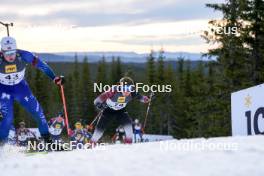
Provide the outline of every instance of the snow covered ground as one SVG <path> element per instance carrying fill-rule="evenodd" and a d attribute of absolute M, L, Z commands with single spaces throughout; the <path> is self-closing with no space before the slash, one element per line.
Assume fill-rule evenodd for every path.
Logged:
<path fill-rule="evenodd" d="M 103 147 L 91 150 L 78 150 L 70 152 L 58 152 L 28 156 L 22 153 L 17 152 L 17 149 L 11 148 L 9 152 L 4 152 L 5 150 L 0 151 L 0 176 L 56 176 L 60 175 L 67 176 L 80 176 L 84 175 L 89 176 L 177 176 L 188 176 L 192 175 L 199 176 L 229 176 L 233 176 L 237 175 L 242 176 L 260 176 L 264 174 L 264 136 L 252 136 L 250 137 L 234 137 L 203 139 L 177 140 L 173 140 L 165 142 L 156 142 L 128 145 L 124 145 L 120 144 Z"/>

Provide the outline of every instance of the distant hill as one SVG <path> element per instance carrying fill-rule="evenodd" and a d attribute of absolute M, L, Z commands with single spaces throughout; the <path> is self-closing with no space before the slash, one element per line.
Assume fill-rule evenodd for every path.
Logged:
<path fill-rule="evenodd" d="M 135 74 L 134 75 L 136 80 L 141 80 L 143 75 L 146 73 L 146 63 L 140 63 L 142 64 L 134 63 L 126 63 L 122 62 L 122 68 L 123 72 L 130 70 L 134 73 L 137 73 Z M 68 74 L 73 72 L 75 66 L 74 63 L 70 62 L 49 62 L 48 64 L 57 72 L 55 73 L 61 74 L 67 76 Z M 96 62 L 91 62 L 93 63 L 89 63 L 90 67 L 90 73 L 93 80 L 95 80 L 95 78 L 97 71 L 98 67 L 98 63 Z M 163 64 L 166 66 L 169 64 L 172 66 L 173 70 L 177 70 L 178 66 L 178 65 L 177 61 L 167 61 Z M 191 61 L 190 64 L 191 69 L 195 69 L 197 66 L 199 62 L 200 61 Z M 109 73 L 111 68 L 111 63 L 105 63 L 107 64 L 106 69 Z M 81 68 L 82 68 L 82 63 L 78 63 L 78 67 Z M 185 67 L 186 69 L 186 64 Z"/>
<path fill-rule="evenodd" d="M 145 53 L 144 54 L 140 54 L 133 52 L 76 52 L 78 53 L 72 52 L 65 52 L 61 53 L 38 53 L 39 56 L 44 60 L 48 62 L 74 62 L 74 57 L 76 53 L 78 56 L 78 60 L 79 62 L 83 61 L 83 59 L 86 55 L 88 58 L 89 62 L 98 62 L 104 56 L 106 61 L 109 62 L 112 60 L 112 57 L 120 57 L 122 62 L 125 63 L 142 63 L 146 62 L 146 58 L 147 58 L 149 54 Z M 178 60 L 179 56 L 187 60 L 196 61 L 201 60 L 208 61 L 208 58 L 204 57 L 202 57 L 202 54 L 197 53 L 177 52 L 165 52 L 164 55 L 165 56 L 167 61 L 174 61 Z M 156 56 L 158 56 L 158 53 L 155 53 Z"/>

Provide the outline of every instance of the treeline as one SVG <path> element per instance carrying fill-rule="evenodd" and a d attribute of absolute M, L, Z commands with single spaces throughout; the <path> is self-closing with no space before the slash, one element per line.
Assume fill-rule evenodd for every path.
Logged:
<path fill-rule="evenodd" d="M 213 87 L 217 79 L 213 70 L 213 62 L 199 62 L 194 65 L 191 61 L 185 61 L 183 57 L 178 59 L 175 70 L 173 62 L 168 62 L 164 55 L 163 51 L 160 51 L 159 56 L 155 57 L 153 50 L 146 59 L 145 69 L 140 70 L 135 66 L 129 67 L 121 62 L 120 58 L 113 58 L 111 63 L 106 63 L 104 57 L 98 64 L 91 64 L 86 57 L 82 63 L 78 63 L 77 54 L 75 63 L 71 63 L 71 71 L 66 75 L 65 92 L 67 103 L 70 124 L 73 125 L 77 121 L 81 119 L 87 123 L 91 122 L 96 114 L 93 104 L 93 100 L 100 92 L 94 92 L 93 83 L 99 83 L 113 85 L 117 84 L 120 78 L 124 76 L 129 76 L 133 78 L 135 82 L 139 82 L 150 85 L 158 84 L 159 85 L 172 85 L 172 92 L 156 93 L 153 99 L 145 131 L 146 133 L 163 134 L 168 134 L 179 138 L 203 136 L 210 136 L 227 135 L 229 132 L 229 117 L 223 118 L 221 111 L 214 115 L 216 107 L 212 104 L 217 102 L 217 97 Z M 27 73 L 27 79 L 31 87 L 34 94 L 40 102 L 48 119 L 57 115 L 57 113 L 63 111 L 60 96 L 59 88 L 52 83 L 46 76 L 36 69 L 29 67 Z M 135 100 L 128 105 L 128 112 L 133 119 L 138 118 L 143 123 L 145 117 L 147 106 Z M 15 115 L 16 123 L 24 119 L 28 126 L 35 127 L 35 123 L 29 117 L 29 115 L 16 105 L 15 110 Z M 113 134 L 115 128 L 117 124 L 116 122 L 109 126 L 108 134 Z M 96 67 L 96 74 L 90 71 L 92 67 Z M 65 63 L 56 63 L 56 68 Z M 144 95 L 149 95 L 150 93 L 139 92 Z"/>
<path fill-rule="evenodd" d="M 216 73 L 215 68 L 215 61 L 205 62 L 200 61 L 196 67 L 192 69 L 191 66 L 191 61 L 187 61 L 182 58 L 178 58 L 176 70 L 172 69 L 172 65 L 165 62 L 166 58 L 163 55 L 162 50 L 158 58 L 153 57 L 152 53 L 150 54 L 147 62 L 146 75 L 146 83 L 151 84 L 168 84 L 172 85 L 172 92 L 166 93 L 156 93 L 151 109 L 148 125 L 146 132 L 161 134 L 168 134 L 178 138 L 206 137 L 213 136 L 221 136 L 230 134 L 230 116 L 224 116 L 222 111 L 225 111 L 227 107 L 217 101 L 220 96 L 217 88 L 217 82 L 219 78 Z"/>
<path fill-rule="evenodd" d="M 208 7 L 222 12 L 224 18 L 220 20 L 213 20 L 209 22 L 210 29 L 204 33 L 203 37 L 207 42 L 216 45 L 215 49 L 211 49 L 206 55 L 216 58 L 208 62 L 199 61 L 194 68 L 192 62 L 180 57 L 177 62 L 177 67 L 175 68 L 172 62 L 167 61 L 162 50 L 157 58 L 152 51 L 148 57 L 144 69 L 121 63 L 120 58 L 113 58 L 112 63 L 106 63 L 103 57 L 98 64 L 92 64 L 88 62 L 89 58 L 85 58 L 83 63 L 78 63 L 76 54 L 76 61 L 73 65 L 71 71 L 67 70 L 65 88 L 69 114 L 71 125 L 78 119 L 83 119 L 90 122 L 96 114 L 93 104 L 93 100 L 100 93 L 94 93 L 93 88 L 93 82 L 108 84 L 116 84 L 122 76 L 130 76 L 137 82 L 148 84 L 172 85 L 172 92 L 164 93 L 155 93 L 145 131 L 146 133 L 165 134 L 172 135 L 177 138 L 224 136 L 231 134 L 231 93 L 244 88 L 259 84 L 264 82 L 264 2 L 261 0 L 229 0 L 224 4 L 207 4 Z M 28 69 L 27 78 L 35 94 L 43 107 L 48 118 L 55 116 L 58 112 L 62 110 L 62 105 L 60 99 L 59 89 L 55 86 L 42 74 L 38 71 Z M 128 106 L 128 111 L 131 117 L 140 119 L 141 123 L 144 120 L 147 106 L 133 100 Z M 21 109 L 15 106 L 15 117 L 16 123 L 20 120 L 24 120 L 30 125 L 33 123 Z M 64 71 L 63 63 L 57 63 L 56 68 L 61 66 L 60 70 Z M 236 27 L 236 32 L 228 32 L 231 27 Z M 112 125 L 109 132 L 113 133 L 114 124 Z M 150 93 L 144 93 L 140 93 L 149 95 Z"/>

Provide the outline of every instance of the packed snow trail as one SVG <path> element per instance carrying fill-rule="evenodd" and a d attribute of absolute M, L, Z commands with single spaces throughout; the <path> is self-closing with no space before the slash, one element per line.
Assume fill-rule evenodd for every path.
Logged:
<path fill-rule="evenodd" d="M 232 176 L 236 175 L 243 176 L 259 176 L 264 174 L 264 162 L 263 158 L 264 150 L 264 136 L 251 136 L 249 137 L 229 137 L 205 139 L 173 140 L 166 142 L 155 142 L 127 145 L 118 144 L 91 150 L 77 150 L 70 152 L 56 152 L 45 154 L 39 154 L 31 156 L 26 156 L 25 154 L 17 152 L 6 153 L 0 152 L 0 175 L 5 176 L 27 176 L 31 175 L 40 176 L 54 176 L 58 175 L 71 176 L 137 176 L 193 176 L 191 175 L 200 176 Z M 176 148 L 175 146 L 191 144 L 194 145 L 200 145 L 205 143 L 213 148 L 195 148 Z M 231 150 L 214 149 L 213 147 L 222 144 L 234 146 Z"/>

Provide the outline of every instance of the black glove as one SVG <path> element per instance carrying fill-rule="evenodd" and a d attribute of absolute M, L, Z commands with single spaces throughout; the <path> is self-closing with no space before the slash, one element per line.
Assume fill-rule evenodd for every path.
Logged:
<path fill-rule="evenodd" d="M 62 76 L 56 76 L 53 81 L 55 81 L 53 82 L 57 85 L 63 85 L 65 82 L 65 80 L 64 76 L 60 75 Z"/>
<path fill-rule="evenodd" d="M 96 103 L 95 105 L 98 110 L 100 111 L 106 109 L 108 107 L 106 103 Z"/>

